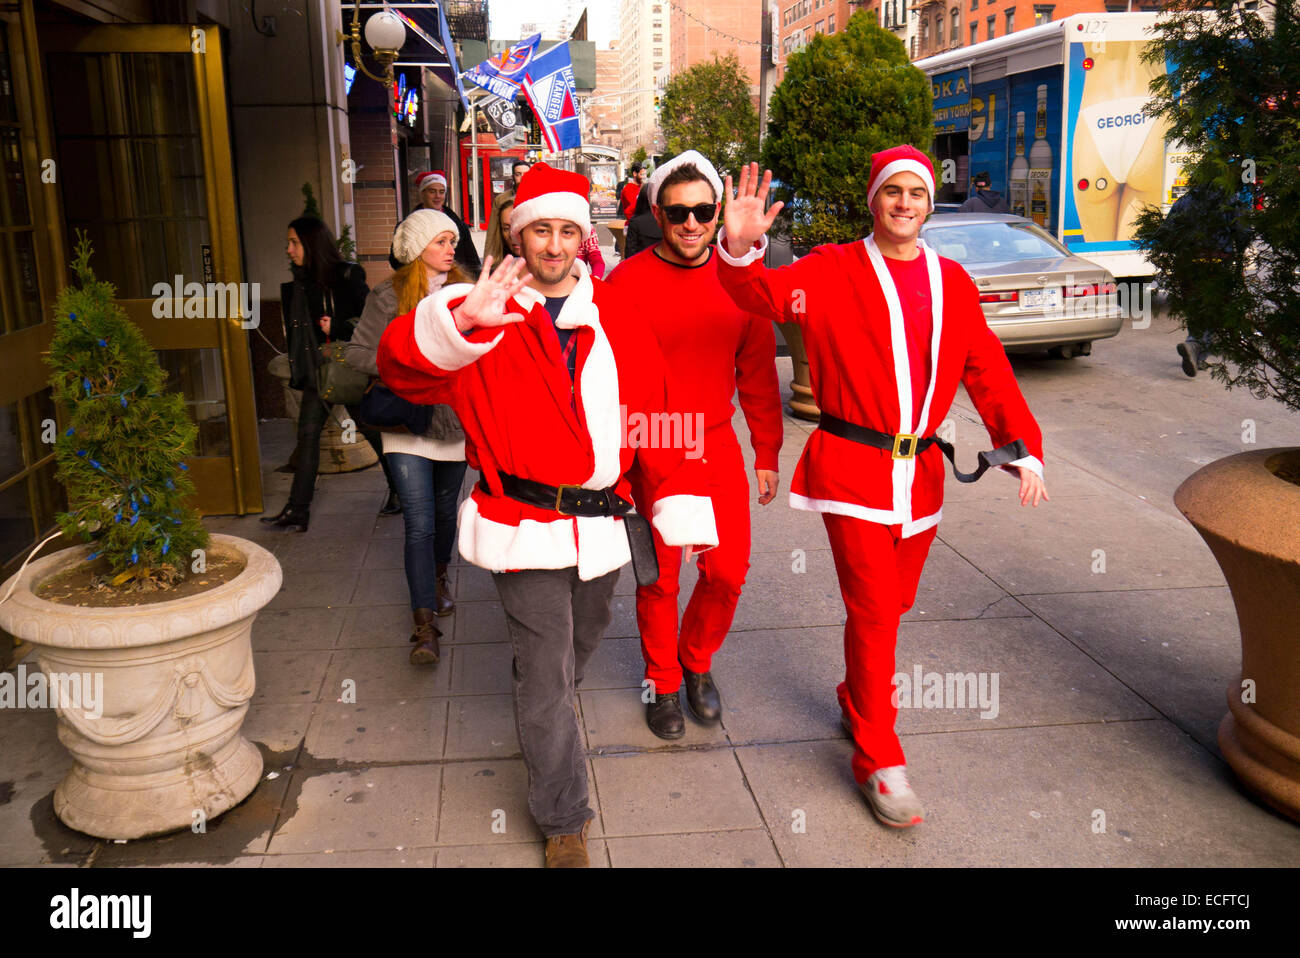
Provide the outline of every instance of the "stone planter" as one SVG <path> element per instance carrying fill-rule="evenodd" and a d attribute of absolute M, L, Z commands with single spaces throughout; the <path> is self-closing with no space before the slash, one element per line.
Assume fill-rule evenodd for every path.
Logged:
<path fill-rule="evenodd" d="M 349 418 L 345 406 L 335 405 L 326 421 L 319 440 L 320 454 L 318 474 L 349 472 L 367 468 L 378 462 L 378 454 L 358 431 L 354 442 L 345 443 L 338 422 Z M 296 423 L 299 415 L 301 391 L 289 388 L 290 371 L 287 355 L 279 354 L 268 363 L 268 371 L 281 381 L 285 394 L 286 415 Z"/>
<path fill-rule="evenodd" d="M 255 544 L 232 536 L 212 535 L 208 552 L 242 553 L 247 565 L 237 577 L 202 593 L 166 601 L 122 608 L 85 608 L 54 603 L 37 597 L 32 589 L 51 576 L 82 561 L 89 550 L 83 546 L 62 551 L 31 563 L 9 601 L 0 604 L 0 627 L 35 646 L 32 658 L 47 675 L 102 674 L 102 699 L 94 709 L 58 707 L 58 736 L 74 757 L 73 767 L 54 791 L 54 809 L 64 824 L 99 838 L 134 839 L 188 827 L 218 815 L 242 801 L 258 783 L 262 769 L 261 753 L 239 733 L 255 686 L 250 637 L 254 616 L 278 593 L 283 575 L 275 556 Z"/>
<path fill-rule="evenodd" d="M 1206 541 L 1224 573 L 1238 616 L 1242 654 L 1242 678 L 1227 688 L 1228 713 L 1220 726 L 1218 740 L 1222 753 L 1244 786 L 1272 808 L 1300 821 L 1300 487 L 1273 474 L 1285 461 L 1300 466 L 1300 450 L 1275 448 L 1234 455 L 1209 464 L 1184 481 L 1174 495 L 1175 504 Z"/>
<path fill-rule="evenodd" d="M 777 327 L 786 342 L 790 352 L 793 364 L 792 397 L 790 404 L 792 412 L 800 418 L 812 421 L 819 421 L 820 411 L 815 402 L 810 384 L 810 376 L 808 359 L 802 340 L 801 330 L 797 323 L 778 323 Z"/>

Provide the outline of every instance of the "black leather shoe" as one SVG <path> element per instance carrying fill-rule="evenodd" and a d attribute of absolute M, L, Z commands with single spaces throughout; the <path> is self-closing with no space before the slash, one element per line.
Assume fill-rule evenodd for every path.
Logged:
<path fill-rule="evenodd" d="M 717 724 L 721 717 L 721 705 L 718 691 L 710 672 L 694 673 L 688 670 L 683 670 L 687 699 L 690 709 L 697 719 L 706 724 Z"/>
<path fill-rule="evenodd" d="M 673 740 L 682 738 L 685 733 L 684 719 L 679 700 L 679 693 L 675 692 L 670 694 L 656 696 L 655 700 L 647 704 L 646 715 L 647 726 L 660 739 Z"/>
<path fill-rule="evenodd" d="M 402 509 L 397 492 L 390 490 L 386 502 L 379 512 L 379 515 L 383 516 L 396 515 L 402 513 Z"/>
<path fill-rule="evenodd" d="M 298 510 L 288 509 L 283 518 L 278 524 L 284 531 L 301 533 L 307 531 L 309 523 L 309 510 L 305 509 Z"/>
<path fill-rule="evenodd" d="M 279 513 L 273 516 L 262 516 L 259 520 L 260 522 L 272 525 L 279 526 L 284 524 L 286 517 L 291 511 L 291 506 L 287 503 Z"/>

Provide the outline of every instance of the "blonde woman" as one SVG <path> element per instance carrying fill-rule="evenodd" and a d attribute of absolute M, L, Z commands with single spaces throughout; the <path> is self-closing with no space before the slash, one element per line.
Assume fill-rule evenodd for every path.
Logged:
<path fill-rule="evenodd" d="M 382 432 L 383 453 L 401 502 L 405 524 L 405 568 L 414 622 L 412 664 L 437 664 L 440 654 L 435 616 L 446 616 L 455 610 L 447 577 L 456 531 L 456 508 L 466 468 L 463 429 L 449 406 L 435 406 L 429 428 L 417 436 L 404 429 Z M 376 348 L 385 329 L 392 320 L 413 310 L 419 302 L 445 284 L 470 281 L 454 263 L 459 231 L 454 221 L 441 211 L 420 208 L 398 226 L 393 239 L 393 256 L 404 265 L 370 292 L 346 356 L 348 364 L 377 377 Z"/>

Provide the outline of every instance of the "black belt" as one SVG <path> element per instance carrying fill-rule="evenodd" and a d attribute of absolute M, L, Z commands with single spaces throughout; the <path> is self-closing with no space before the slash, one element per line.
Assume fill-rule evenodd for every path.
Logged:
<path fill-rule="evenodd" d="M 963 473 L 956 467 L 954 446 L 937 436 L 921 438 L 913 434 L 892 435 L 848 422 L 822 411 L 818 427 L 835 436 L 891 452 L 894 459 L 913 459 L 932 445 L 938 445 L 952 465 L 954 475 L 960 482 L 969 483 L 977 481 L 989 468 L 1010 463 L 1029 456 L 1023 441 L 1018 439 L 994 450 L 978 453 L 979 465 L 974 473 Z"/>
<path fill-rule="evenodd" d="M 498 473 L 505 495 L 520 502 L 542 508 L 554 510 L 564 515 L 586 517 L 609 516 L 622 516 L 632 511 L 633 505 L 615 494 L 612 487 L 598 490 L 589 489 L 574 485 L 555 486 L 502 473 Z M 480 479 L 479 486 L 486 494 L 492 494 L 485 479 Z"/>

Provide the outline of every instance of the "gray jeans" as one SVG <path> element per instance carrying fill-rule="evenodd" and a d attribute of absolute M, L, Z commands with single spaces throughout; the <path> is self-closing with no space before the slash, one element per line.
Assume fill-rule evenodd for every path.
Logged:
<path fill-rule="evenodd" d="M 619 570 L 586 582 L 579 579 L 576 566 L 564 569 L 494 573 L 493 577 L 505 611 L 514 657 L 513 693 L 518 736 L 528 775 L 528 801 L 530 811 L 545 837 L 578 833 L 594 815 L 589 806 L 585 751 L 574 708 L 575 690 L 611 619 L 610 605 Z"/>

